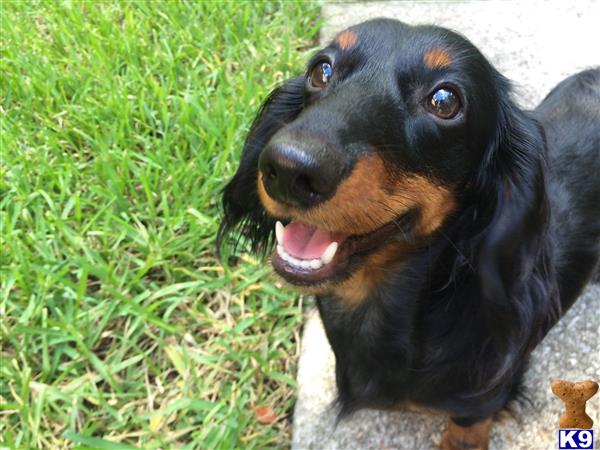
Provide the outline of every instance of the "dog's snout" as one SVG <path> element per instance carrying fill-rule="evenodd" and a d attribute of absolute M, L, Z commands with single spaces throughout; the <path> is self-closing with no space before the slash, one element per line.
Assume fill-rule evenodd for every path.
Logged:
<path fill-rule="evenodd" d="M 306 207 L 313 206 L 327 199 L 334 193 L 339 177 L 313 152 L 296 144 L 282 143 L 272 143 L 263 150 L 259 162 L 259 168 L 262 174 L 262 179 L 267 193 L 276 200 L 289 204 Z"/>

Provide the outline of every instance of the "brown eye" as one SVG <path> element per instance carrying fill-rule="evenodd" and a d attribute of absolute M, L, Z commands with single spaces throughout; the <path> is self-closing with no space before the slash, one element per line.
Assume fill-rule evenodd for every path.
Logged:
<path fill-rule="evenodd" d="M 436 116 L 443 119 L 450 119 L 456 116 L 461 111 L 461 103 L 458 94 L 450 88 L 445 87 L 437 90 L 429 97 L 427 104 L 427 109 Z"/>
<path fill-rule="evenodd" d="M 331 78 L 333 74 L 333 70 L 331 65 L 327 62 L 320 62 L 315 65 L 312 69 L 310 73 L 310 82 L 312 86 L 318 89 L 322 89 L 327 85 Z"/>

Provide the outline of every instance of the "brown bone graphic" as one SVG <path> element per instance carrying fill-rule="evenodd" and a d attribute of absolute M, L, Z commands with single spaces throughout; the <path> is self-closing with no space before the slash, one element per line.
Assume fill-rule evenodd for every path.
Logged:
<path fill-rule="evenodd" d="M 598 383 L 591 380 L 576 382 L 572 382 L 561 380 L 556 380 L 552 382 L 552 392 L 565 403 L 566 413 L 560 417 L 560 428 L 592 429 L 593 421 L 585 412 L 586 403 L 598 390 Z"/>

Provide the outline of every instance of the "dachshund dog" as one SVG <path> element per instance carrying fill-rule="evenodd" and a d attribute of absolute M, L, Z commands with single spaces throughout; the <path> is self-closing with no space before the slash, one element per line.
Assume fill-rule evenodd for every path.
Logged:
<path fill-rule="evenodd" d="M 224 219 L 217 240 L 218 247 L 243 243 L 264 256 L 272 250 L 271 263 L 278 274 L 301 291 L 316 295 L 319 312 L 336 359 L 336 377 L 340 418 L 360 408 L 394 409 L 408 402 L 446 413 L 451 419 L 440 446 L 445 449 L 486 448 L 493 415 L 517 395 L 528 355 L 576 299 L 596 271 L 600 245 L 600 68 L 589 69 L 562 81 L 533 113 L 516 107 L 510 93 L 510 84 L 465 37 L 435 26 L 411 26 L 395 20 L 377 19 L 348 28 L 312 58 L 304 75 L 289 80 L 270 94 L 250 129 L 238 170 L 223 192 Z"/>

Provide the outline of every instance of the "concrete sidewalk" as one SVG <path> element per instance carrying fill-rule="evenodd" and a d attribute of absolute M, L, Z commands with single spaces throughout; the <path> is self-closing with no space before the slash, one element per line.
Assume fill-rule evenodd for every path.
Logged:
<path fill-rule="evenodd" d="M 328 4 L 323 11 L 325 22 L 322 30 L 322 42 L 327 42 L 338 32 L 350 25 L 375 17 L 393 17 L 412 24 L 431 23 L 450 28 L 468 37 L 492 62 L 504 74 L 516 83 L 516 99 L 522 107 L 533 108 L 553 86 L 568 75 L 591 66 L 600 66 L 600 53 L 596 43 L 600 41 L 600 1 L 538 1 L 524 2 L 498 1 L 416 1 Z M 317 314 L 310 313 L 304 332 L 298 377 L 299 389 L 294 419 L 292 449 L 434 449 L 439 442 L 447 417 L 414 411 L 393 412 L 362 411 L 335 426 L 331 404 L 335 396 L 334 359 Z M 514 417 L 506 416 L 495 423 L 491 436 L 490 449 L 557 449 L 557 427 L 563 404 L 550 392 L 550 379 L 561 378 L 571 380 L 600 379 L 600 285 L 592 285 L 534 352 L 525 380 L 526 393 L 532 401 L 532 406 L 514 405 Z M 595 422 L 596 437 L 595 448 L 600 448 L 600 393 L 588 402 L 588 412 Z"/>

